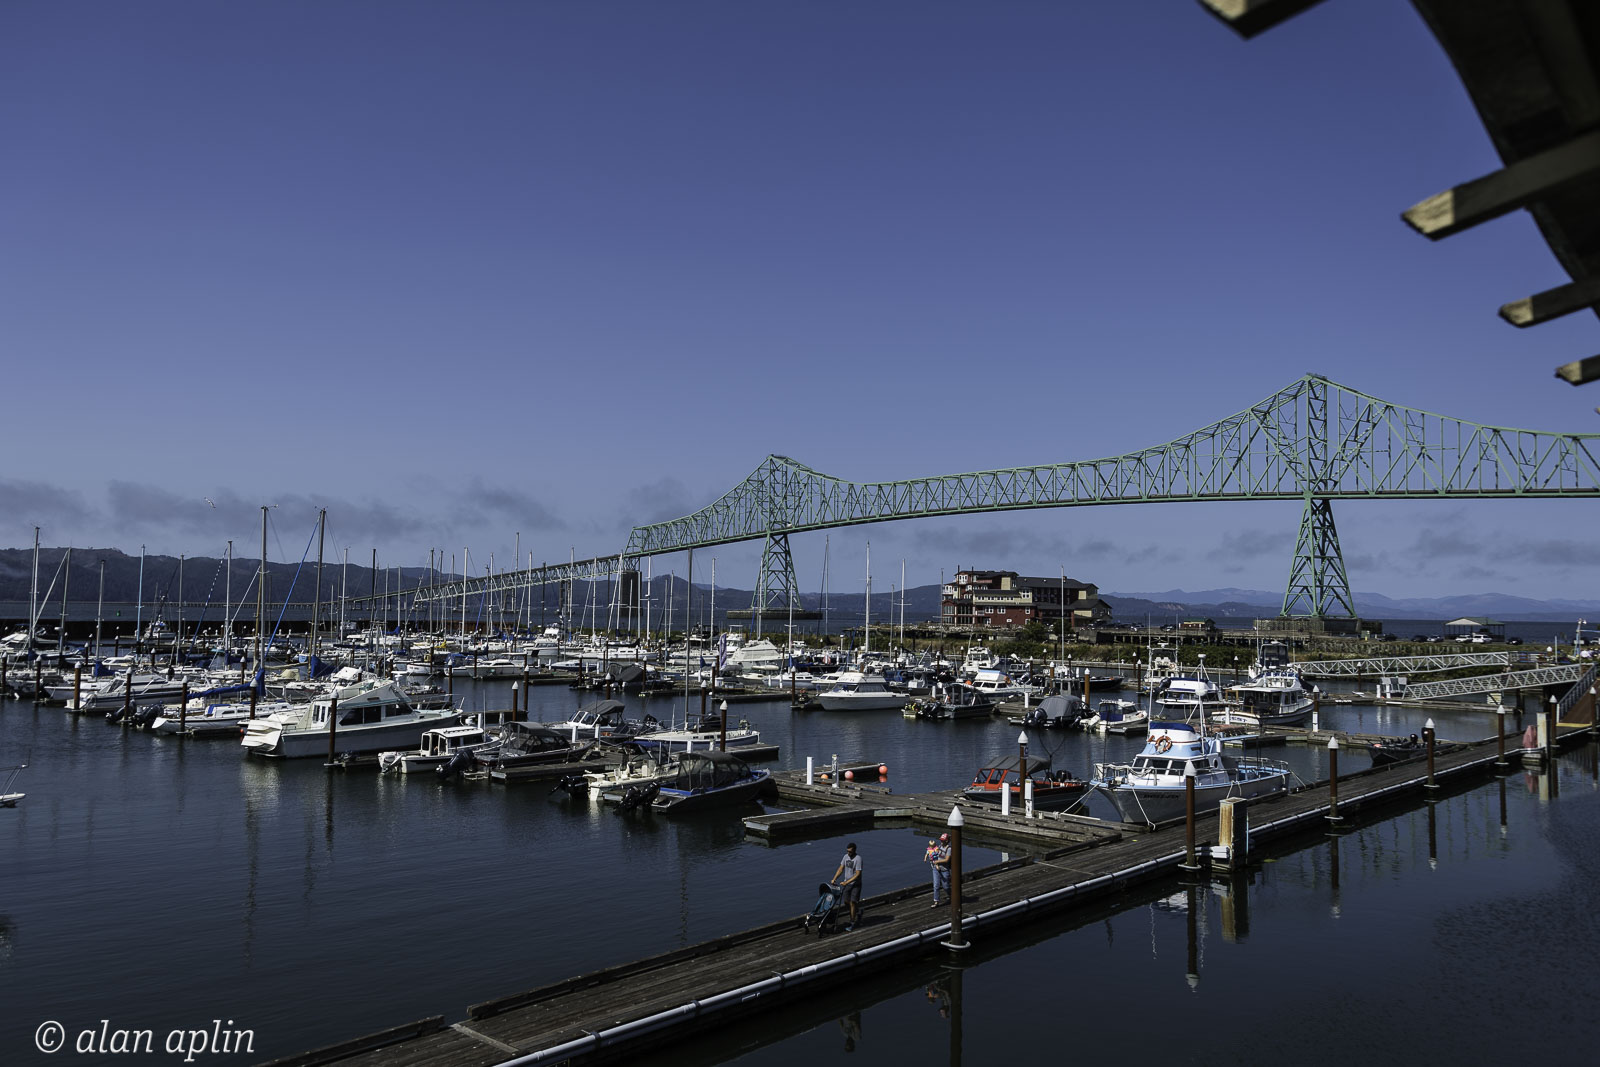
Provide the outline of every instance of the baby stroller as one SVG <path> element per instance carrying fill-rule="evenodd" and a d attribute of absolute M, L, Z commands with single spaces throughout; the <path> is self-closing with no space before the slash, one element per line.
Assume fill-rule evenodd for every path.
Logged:
<path fill-rule="evenodd" d="M 840 887 L 827 883 L 821 883 L 818 888 L 819 896 L 813 908 L 802 920 L 801 929 L 808 933 L 815 928 L 819 938 L 836 927 L 837 914 L 842 894 Z"/>

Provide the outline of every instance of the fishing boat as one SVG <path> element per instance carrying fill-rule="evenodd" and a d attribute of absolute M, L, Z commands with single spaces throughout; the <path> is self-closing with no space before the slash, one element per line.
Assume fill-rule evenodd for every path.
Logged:
<path fill-rule="evenodd" d="M 769 770 L 754 769 L 733 753 L 696 751 L 682 754 L 673 772 L 661 780 L 657 793 L 651 802 L 651 810 L 671 816 L 683 815 L 709 809 L 751 803 L 773 788 Z"/>
<path fill-rule="evenodd" d="M 1077 806 L 1088 795 L 1089 783 L 1072 775 L 1070 771 L 1051 771 L 1049 759 L 1028 756 L 1023 772 L 1032 784 L 1033 807 L 1043 810 L 1064 810 Z M 963 798 L 998 805 L 1004 792 L 1010 792 L 1010 805 L 1013 810 L 1022 811 L 1026 799 L 1019 770 L 1023 763 L 1019 753 L 1002 758 L 997 758 L 978 770 L 971 784 L 962 791 Z"/>
<path fill-rule="evenodd" d="M 333 748 L 337 754 L 363 754 L 418 747 L 426 730 L 458 722 L 459 713 L 452 708 L 423 708 L 412 703 L 396 682 L 367 682 L 338 690 L 331 696 L 318 699 L 290 711 L 248 721 L 241 744 L 251 754 L 281 758 L 303 758 L 329 754 L 330 714 L 337 703 L 337 722 L 332 724 Z"/>
<path fill-rule="evenodd" d="M 0 791 L 0 807 L 15 807 L 20 800 L 27 794 L 13 791 L 13 785 L 21 770 L 26 768 L 27 764 L 19 764 L 12 768 L 4 787 Z"/>
<path fill-rule="evenodd" d="M 1195 810 L 1200 813 L 1215 810 L 1226 797 L 1252 798 L 1287 791 L 1291 771 L 1287 764 L 1278 761 L 1225 755 L 1220 738 L 1204 733 L 1204 725 L 1151 720 L 1146 744 L 1129 764 L 1097 763 L 1091 786 L 1114 805 L 1124 822 L 1153 825 L 1186 815 L 1186 775 L 1193 770 Z"/>
<path fill-rule="evenodd" d="M 490 739 L 481 726 L 455 725 L 430 729 L 423 732 L 418 749 L 413 751 L 389 750 L 380 752 L 378 758 L 380 770 L 384 772 L 414 773 L 442 768 L 453 761 L 469 762 L 477 751 L 499 743 L 497 739 Z"/>
<path fill-rule="evenodd" d="M 1310 716 L 1315 702 L 1314 691 L 1306 691 L 1298 672 L 1285 668 L 1261 670 L 1249 682 L 1231 687 L 1228 691 L 1229 701 L 1212 716 L 1213 722 L 1228 725 L 1269 726 L 1302 724 Z"/>
<path fill-rule="evenodd" d="M 904 695 L 890 690 L 882 676 L 865 674 L 858 672 L 843 672 L 832 687 L 818 693 L 817 700 L 824 711 L 838 711 L 886 710 L 903 707 L 905 700 Z"/>
<path fill-rule="evenodd" d="M 1418 758 L 1426 754 L 1426 745 L 1414 734 L 1407 738 L 1394 738 L 1382 741 L 1374 741 L 1368 745 L 1373 767 L 1387 766 Z"/>
<path fill-rule="evenodd" d="M 603 770 L 586 772 L 563 779 L 559 787 L 576 799 L 603 800 L 609 803 L 621 803 L 631 790 L 639 790 L 658 785 L 661 779 L 676 769 L 659 761 L 652 755 L 634 749 L 621 763 Z"/>
<path fill-rule="evenodd" d="M 1148 727 L 1149 713 L 1132 701 L 1121 699 L 1108 699 L 1099 702 L 1093 715 L 1083 720 L 1082 725 L 1084 729 L 1105 733 L 1125 734 L 1143 731 Z"/>
<path fill-rule="evenodd" d="M 906 704 L 903 711 L 904 717 L 938 721 L 973 718 L 989 718 L 997 706 L 990 696 L 962 683 L 953 683 L 946 686 L 932 699 L 915 700 Z"/>

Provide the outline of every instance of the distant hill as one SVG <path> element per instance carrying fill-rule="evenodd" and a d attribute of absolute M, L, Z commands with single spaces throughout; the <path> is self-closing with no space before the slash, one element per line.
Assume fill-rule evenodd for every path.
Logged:
<path fill-rule="evenodd" d="M 1559 621 L 1600 615 L 1600 602 L 1562 599 L 1539 600 L 1498 593 L 1485 593 L 1434 598 L 1392 598 L 1369 592 L 1355 592 L 1355 608 L 1362 616 L 1377 619 L 1448 619 L 1466 616 L 1488 616 L 1503 621 Z M 1103 594 L 1121 621 L 1136 621 L 1146 610 L 1156 617 L 1175 610 L 1209 616 L 1239 618 L 1275 614 L 1282 606 L 1283 592 L 1229 588 L 1193 591 L 1177 590 L 1154 592 Z"/>

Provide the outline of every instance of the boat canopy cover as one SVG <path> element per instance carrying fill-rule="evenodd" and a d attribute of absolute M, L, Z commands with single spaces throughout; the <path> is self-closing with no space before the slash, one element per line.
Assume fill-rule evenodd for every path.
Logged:
<path fill-rule="evenodd" d="M 721 752 L 691 752 L 680 755 L 677 772 L 670 783 L 673 788 L 684 790 L 718 788 L 742 781 L 750 777 L 752 772 L 744 760 L 732 754 Z"/>
<path fill-rule="evenodd" d="M 1019 763 L 1019 758 L 1017 754 L 1012 754 L 1006 757 L 998 757 L 985 765 L 985 770 L 998 769 L 1012 774 L 1017 770 Z M 1048 770 L 1051 766 L 1051 760 L 1033 756 L 1028 756 L 1027 761 L 1027 772 L 1030 776 L 1040 772 Z"/>
<path fill-rule="evenodd" d="M 603 699 L 580 707 L 573 715 L 574 720 L 583 720 L 592 717 L 598 719 L 619 716 L 625 711 L 626 705 L 621 701 L 613 699 Z"/>
<path fill-rule="evenodd" d="M 1037 706 L 1038 710 L 1044 713 L 1048 718 L 1058 718 L 1078 715 L 1082 712 L 1083 704 L 1081 698 L 1074 695 L 1057 694 L 1046 697 Z"/>
<path fill-rule="evenodd" d="M 617 684 L 628 685 L 637 683 L 642 681 L 646 674 L 645 668 L 637 663 L 629 662 L 608 667 L 606 674 Z"/>

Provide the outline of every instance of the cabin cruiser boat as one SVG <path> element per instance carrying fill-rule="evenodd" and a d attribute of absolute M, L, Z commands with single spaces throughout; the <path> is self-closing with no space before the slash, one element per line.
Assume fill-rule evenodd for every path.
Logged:
<path fill-rule="evenodd" d="M 1032 785 L 1032 796 L 1034 807 L 1041 810 L 1065 810 L 1081 803 L 1089 792 L 1089 783 L 1072 775 L 1069 771 L 1050 771 L 1051 762 L 1047 759 L 1030 756 L 1026 760 L 1025 774 Z M 964 799 L 999 804 L 1003 792 L 1010 792 L 1010 809 L 1020 812 L 1024 809 L 1026 798 L 1019 775 L 1020 753 L 991 761 L 977 771 L 972 782 L 962 793 Z"/>
<path fill-rule="evenodd" d="M 979 670 L 969 684 L 974 689 L 986 695 L 996 703 L 1040 696 L 1043 692 L 1038 687 L 1021 683 L 1003 671 L 997 670 Z"/>
<path fill-rule="evenodd" d="M 1164 718 L 1191 720 L 1197 722 L 1214 712 L 1222 710 L 1225 702 L 1218 686 L 1202 671 L 1195 676 L 1175 675 L 1164 679 L 1155 689 L 1152 700 Z"/>
<path fill-rule="evenodd" d="M 419 747 L 425 731 L 459 721 L 459 713 L 451 707 L 429 708 L 414 705 L 395 681 L 358 683 L 288 712 L 248 721 L 241 743 L 248 753 L 283 758 L 326 756 L 329 751 L 330 715 L 337 704 L 337 721 L 333 726 L 333 750 L 340 754 L 374 753 L 397 748 Z"/>
<path fill-rule="evenodd" d="M 884 679 L 877 675 L 868 675 L 857 672 L 843 672 L 833 687 L 818 693 L 817 700 L 823 709 L 829 711 L 853 711 L 901 708 L 906 702 L 905 695 L 889 689 Z"/>
<path fill-rule="evenodd" d="M 988 718 L 997 706 L 991 697 L 963 683 L 955 683 L 942 687 L 932 699 L 912 700 L 904 706 L 903 716 L 907 718 L 942 720 L 973 718 Z"/>
<path fill-rule="evenodd" d="M 1283 762 L 1225 755 L 1220 739 L 1189 723 L 1150 721 L 1148 742 L 1129 764 L 1097 763 L 1092 787 L 1115 806 L 1123 822 L 1153 825 L 1186 815 L 1186 772 L 1193 767 L 1195 811 L 1213 812 L 1226 797 L 1252 798 L 1287 791 L 1291 770 Z"/>
<path fill-rule="evenodd" d="M 695 751 L 682 754 L 673 772 L 661 779 L 650 809 L 671 816 L 689 814 L 711 808 L 749 803 L 773 788 L 768 769 L 753 769 L 742 759 L 732 753 Z"/>
<path fill-rule="evenodd" d="M 1291 669 L 1272 669 L 1259 672 L 1249 682 L 1231 687 L 1228 691 L 1233 699 L 1211 717 L 1213 722 L 1231 725 L 1266 726 L 1302 724 L 1310 715 L 1315 702 L 1313 693 L 1306 690 L 1298 673 Z"/>

